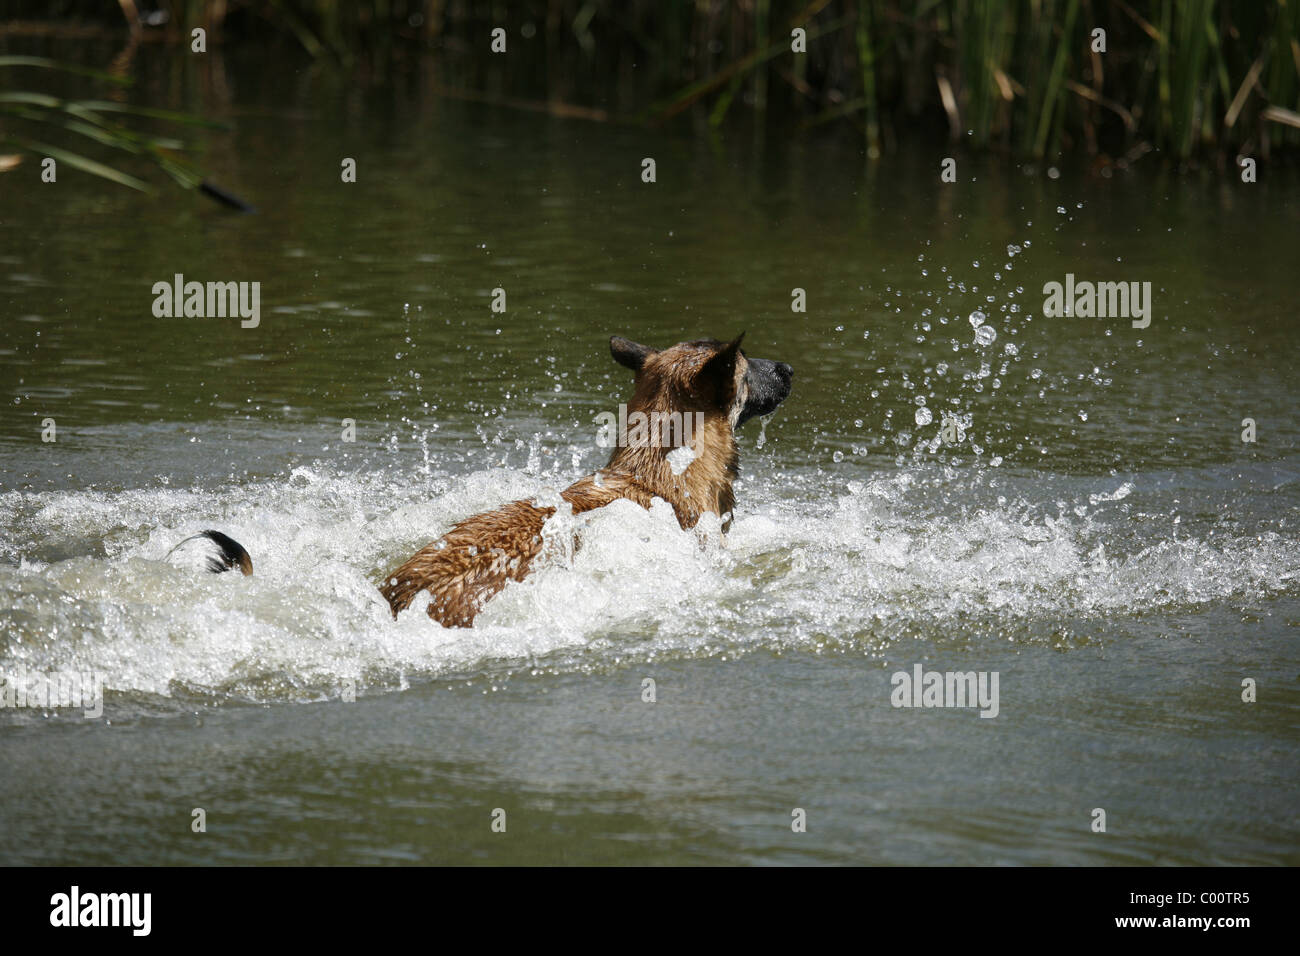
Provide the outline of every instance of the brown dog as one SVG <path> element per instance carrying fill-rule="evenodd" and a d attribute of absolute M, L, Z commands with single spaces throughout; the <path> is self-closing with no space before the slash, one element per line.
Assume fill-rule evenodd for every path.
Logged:
<path fill-rule="evenodd" d="M 615 336 L 609 341 L 613 359 L 635 372 L 634 395 L 627 407 L 627 421 L 653 425 L 632 429 L 631 438 L 621 436 L 605 468 L 570 485 L 561 495 L 576 515 L 625 497 L 647 508 L 655 496 L 671 504 L 683 529 L 691 529 L 705 512 L 718 515 L 727 531 L 734 502 L 732 484 L 739 468 L 734 429 L 752 417 L 770 413 L 790 393 L 792 369 L 788 364 L 748 358 L 739 350 L 742 336 L 727 344 L 709 338 L 658 350 Z M 469 627 L 485 602 L 511 581 L 523 580 L 542 547 L 542 527 L 557 509 L 517 500 L 497 510 L 467 518 L 388 575 L 380 589 L 396 617 L 423 590 L 433 595 L 427 613 L 445 626 Z"/>

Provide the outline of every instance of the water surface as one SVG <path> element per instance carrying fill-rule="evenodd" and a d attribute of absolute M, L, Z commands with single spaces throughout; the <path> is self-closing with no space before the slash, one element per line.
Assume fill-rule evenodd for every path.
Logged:
<path fill-rule="evenodd" d="M 230 119 L 235 129 L 195 140 L 213 177 L 260 209 L 238 217 L 186 193 L 149 200 L 66 172 L 55 189 L 3 175 L 0 214 L 0 664 L 6 672 L 98 671 L 108 687 L 104 719 L 65 710 L 0 710 L 0 860 L 10 863 L 1300 863 L 1296 821 L 1300 575 L 1297 358 L 1292 277 L 1300 206 L 1285 170 L 1252 186 L 1148 162 L 1108 180 L 964 156 L 958 185 L 937 182 L 942 145 L 915 144 L 871 167 L 844 134 L 782 130 L 720 137 L 562 120 L 392 90 L 337 94 L 288 62 L 230 67 L 237 83 L 176 94 L 157 50 L 137 64 L 145 96 Z M 656 345 L 744 331 L 748 352 L 795 365 L 795 392 L 773 418 L 744 427 L 737 520 L 725 548 L 680 530 L 665 512 L 612 506 L 582 522 L 583 549 L 502 592 L 470 631 L 443 630 L 411 614 L 394 623 L 373 585 L 384 571 L 462 517 L 518 497 L 550 494 L 603 463 L 594 416 L 627 399 L 630 377 L 607 356 L 610 333 Z M 890 674 L 914 666 L 1000 673 L 1000 715 L 890 707 Z M 1123 319 L 1044 318 L 1042 285 L 1065 277 L 1152 282 L 1156 314 L 1144 330 Z M 154 318 L 151 286 L 179 272 L 188 279 L 261 282 L 261 320 Z M 254 578 L 198 575 L 161 559 L 179 539 L 210 526 L 234 535 L 255 557 Z M 961 443 L 936 443 L 945 414 L 961 421 Z M 338 182 L 342 157 L 358 158 L 358 183 Z M 657 158 L 658 182 L 640 182 L 642 157 Z M 1241 703 L 1242 678 L 1258 681 L 1259 703 Z M 190 832 L 192 808 L 207 809 L 208 833 Z M 1107 809 L 1108 833 L 1089 832 L 1095 807 Z M 808 811 L 808 833 L 790 832 L 794 807 Z M 489 829 L 496 807 L 508 811 L 507 834 Z M 807 313 L 791 312 L 793 288 L 807 291 Z M 1255 419 L 1259 441 L 1242 443 L 1243 418 Z M 506 290 L 507 312 L 491 312 L 493 289 Z"/>

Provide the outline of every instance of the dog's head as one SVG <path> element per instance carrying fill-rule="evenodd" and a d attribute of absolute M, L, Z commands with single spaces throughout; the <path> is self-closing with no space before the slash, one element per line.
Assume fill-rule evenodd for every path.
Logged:
<path fill-rule="evenodd" d="M 632 370 L 636 376 L 636 394 L 651 404 L 666 404 L 673 408 L 712 410 L 726 417 L 734 429 L 753 417 L 771 413 L 790 393 L 793 370 L 787 363 L 748 357 L 740 349 L 743 334 L 727 343 L 706 339 L 683 343 L 661 350 L 638 344 L 620 336 L 613 336 L 610 341 L 611 354 L 618 363 Z"/>

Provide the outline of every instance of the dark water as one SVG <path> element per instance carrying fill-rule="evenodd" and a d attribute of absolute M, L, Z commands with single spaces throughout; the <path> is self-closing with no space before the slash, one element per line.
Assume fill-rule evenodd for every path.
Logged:
<path fill-rule="evenodd" d="M 75 709 L 0 709 L 0 861 L 11 863 L 481 862 L 780 863 L 1300 863 L 1296 806 L 1300 702 L 1300 474 L 1294 269 L 1300 212 L 1294 175 L 1270 169 L 1252 186 L 1224 174 L 1162 169 L 1156 156 L 1109 180 L 959 155 L 960 183 L 937 181 L 944 145 L 915 144 L 871 167 L 843 133 L 737 130 L 721 138 L 565 120 L 394 89 L 348 91 L 285 61 L 232 61 L 219 83 L 149 53 L 136 66 L 146 97 L 231 120 L 234 131 L 192 136 L 212 177 L 260 209 L 241 217 L 174 190 L 153 201 L 64 170 L 55 186 L 36 183 L 31 163 L 0 176 L 0 663 L 6 674 L 93 671 L 106 685 L 105 717 L 88 721 Z M 501 594 L 471 631 L 445 631 L 411 615 L 393 623 L 372 582 L 456 519 L 516 497 L 546 494 L 603 463 L 594 417 L 628 397 L 628 375 L 606 353 L 613 332 L 654 344 L 744 332 L 749 353 L 794 364 L 795 392 L 773 418 L 744 427 L 738 517 L 725 549 L 680 531 L 664 513 L 612 508 L 589 520 L 580 552 Z M 178 273 L 195 280 L 261 282 L 260 325 L 229 318 L 155 318 L 151 286 Z M 1152 322 L 1043 315 L 1043 284 L 1066 277 L 1152 283 Z M 924 668 L 1000 674 L 999 712 L 891 707 L 891 674 Z M 196 575 L 161 559 L 179 539 L 218 526 L 253 552 L 253 579 Z M 945 413 L 961 420 L 960 442 L 937 442 Z M 338 181 L 343 157 L 358 159 L 358 183 Z M 190 832 L 193 808 L 207 810 L 208 833 Z M 642 158 L 656 158 L 657 183 L 640 181 Z M 1258 682 L 1258 702 L 1242 703 L 1242 678 Z M 807 833 L 791 832 L 792 809 L 807 811 Z M 791 289 L 806 290 L 807 312 L 791 312 Z M 1106 809 L 1107 833 L 1092 833 L 1093 808 Z"/>

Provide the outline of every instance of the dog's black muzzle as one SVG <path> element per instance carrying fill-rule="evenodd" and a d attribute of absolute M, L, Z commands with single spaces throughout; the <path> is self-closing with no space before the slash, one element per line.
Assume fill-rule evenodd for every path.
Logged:
<path fill-rule="evenodd" d="M 748 399 L 737 422 L 737 427 L 753 417 L 771 413 L 790 394 L 793 369 L 789 364 L 754 358 L 748 360 L 748 369 L 746 375 L 746 382 L 748 386 Z"/>

